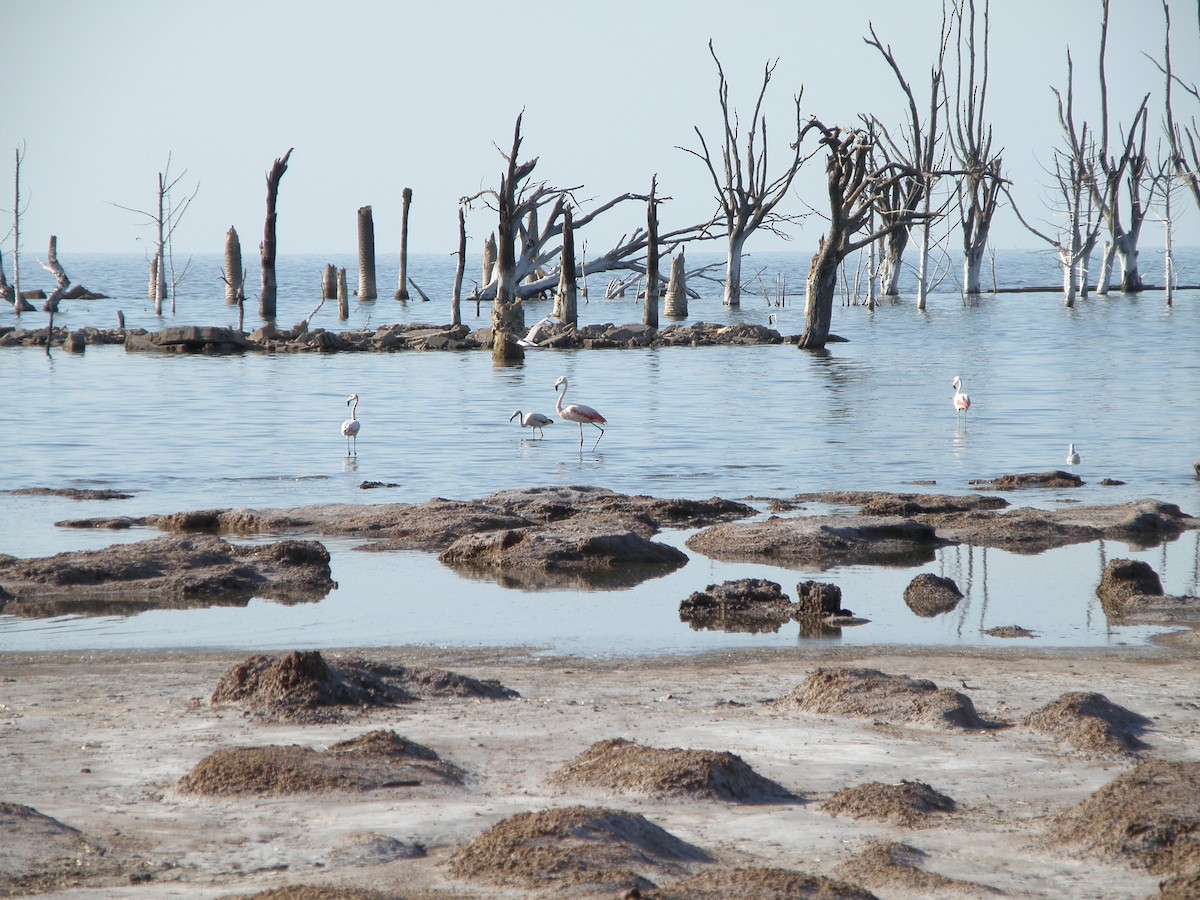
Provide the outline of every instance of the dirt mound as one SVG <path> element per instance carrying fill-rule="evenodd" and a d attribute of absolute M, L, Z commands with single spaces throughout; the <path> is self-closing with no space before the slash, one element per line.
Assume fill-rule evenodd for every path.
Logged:
<path fill-rule="evenodd" d="M 232 900 L 469 900 L 461 895 L 433 890 L 417 889 L 388 890 L 383 891 L 352 887 L 321 886 L 309 885 L 293 885 L 269 889 L 251 894 L 238 895 Z"/>
<path fill-rule="evenodd" d="M 0 801 L 0 896 L 25 896 L 73 887 L 121 883 L 132 884 L 149 877 L 144 862 L 136 859 L 121 859 L 76 829 L 25 805 Z"/>
<path fill-rule="evenodd" d="M 955 801 L 923 782 L 903 780 L 895 784 L 872 782 L 840 790 L 822 805 L 822 810 L 832 815 L 883 822 L 906 827 L 926 827 L 936 823 L 930 821 L 931 814 L 953 812 L 956 808 Z"/>
<path fill-rule="evenodd" d="M 533 888 L 583 886 L 614 891 L 654 887 L 647 875 L 673 877 L 685 875 L 685 864 L 711 861 L 704 851 L 677 838 L 640 815 L 615 809 L 574 806 L 519 814 L 500 821 L 481 836 L 457 848 L 449 860 L 450 872 L 456 877 L 504 885 Z"/>
<path fill-rule="evenodd" d="M 1107 859 L 1117 859 L 1143 867 L 1155 874 L 1173 877 L 1183 883 L 1200 875 L 1200 761 L 1175 762 L 1147 760 L 1098 790 L 1081 803 L 1051 819 L 1049 833 L 1053 839 L 1070 844 L 1080 843 Z"/>
<path fill-rule="evenodd" d="M 753 898 L 757 900 L 794 900 L 798 898 L 812 898 L 816 900 L 875 900 L 875 895 L 857 886 L 825 877 L 786 869 L 750 867 L 745 868 L 717 867 L 681 880 L 663 888 L 641 892 L 641 896 L 647 900 L 728 900 L 732 898 Z"/>
<path fill-rule="evenodd" d="M 371 708 L 394 706 L 432 697 L 475 697 L 489 699 L 511 699 L 520 695 L 492 681 L 481 681 L 443 670 L 385 665 L 354 659 L 327 663 L 318 651 L 293 651 L 281 656 L 255 655 L 234 666 L 221 677 L 210 698 L 212 705 L 237 704 L 262 719 L 307 722 L 338 721 Z"/>
<path fill-rule="evenodd" d="M 372 832 L 362 832 L 349 835 L 339 841 L 330 854 L 330 859 L 340 864 L 360 866 L 380 865 L 399 859 L 408 859 L 424 857 L 428 854 L 425 846 L 419 843 L 407 842 L 385 835 Z"/>
<path fill-rule="evenodd" d="M 1036 636 L 1036 633 L 1022 626 L 1016 625 L 1010 625 L 1008 626 L 999 626 L 982 630 L 982 633 L 988 636 L 998 638 L 1032 638 Z"/>
<path fill-rule="evenodd" d="M 942 891 L 953 891 L 958 896 L 965 894 L 998 894 L 1002 892 L 990 887 L 925 871 L 920 865 L 929 857 L 924 851 L 910 845 L 896 842 L 871 841 L 863 852 L 852 858 L 838 868 L 837 874 L 850 880 L 877 888 L 902 890 L 923 896 Z"/>
<path fill-rule="evenodd" d="M 922 573 L 914 577 L 904 592 L 904 600 L 909 609 L 918 616 L 930 618 L 953 610 L 963 598 L 963 594 L 952 579 L 929 573 Z"/>
<path fill-rule="evenodd" d="M 634 793 L 657 797 L 683 796 L 751 804 L 792 801 L 796 797 L 780 785 L 755 773 L 739 756 L 728 752 L 644 747 L 625 739 L 611 739 L 598 742 L 570 761 L 551 776 L 551 783 L 564 788 L 594 788 L 615 793 Z"/>
<path fill-rule="evenodd" d="M 976 729 L 996 726 L 978 717 L 970 697 L 950 689 L 939 689 L 932 681 L 900 675 L 889 675 L 877 670 L 861 668 L 818 668 L 806 680 L 784 696 L 773 702 L 777 708 L 798 710 L 817 714 L 875 718 L 889 722 L 941 728 Z"/>
<path fill-rule="evenodd" d="M 1088 692 L 1070 692 L 1027 716 L 1021 724 L 1046 734 L 1086 752 L 1101 754 L 1121 754 L 1134 753 L 1149 748 L 1138 736 L 1151 723 L 1149 719 L 1111 702 L 1103 694 Z"/>
<path fill-rule="evenodd" d="M 387 730 L 377 730 L 354 739 L 334 744 L 324 752 L 300 745 L 229 748 L 219 749 L 204 759 L 176 785 L 181 793 L 212 796 L 279 795 L 341 791 L 365 791 L 396 787 L 460 785 L 464 774 L 454 765 L 441 761 L 434 751 Z"/>

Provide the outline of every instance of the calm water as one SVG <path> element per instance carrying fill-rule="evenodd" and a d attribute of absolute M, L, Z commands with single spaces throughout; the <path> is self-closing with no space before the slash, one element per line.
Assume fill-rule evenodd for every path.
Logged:
<path fill-rule="evenodd" d="M 126 354 L 121 347 L 91 347 L 80 357 L 37 349 L 0 351 L 0 376 L 8 389 L 0 411 L 0 487 L 107 487 L 135 492 L 129 501 L 90 502 L 0 494 L 0 552 L 30 557 L 153 537 L 157 532 L 90 532 L 55 528 L 57 520 L 99 515 L 160 513 L 220 506 L 295 506 L 323 502 L 419 502 L 435 496 L 469 500 L 501 488 L 578 483 L 665 497 L 768 497 L 839 488 L 967 493 L 969 479 L 1064 467 L 1068 441 L 1080 451 L 1083 489 L 1008 494 L 1014 505 L 1098 504 L 1153 497 L 1200 512 L 1200 486 L 1191 467 L 1200 456 L 1200 291 L 1182 291 L 1168 309 L 1160 292 L 1089 299 L 1068 311 L 1055 293 L 988 296 L 967 306 L 948 282 L 920 314 L 911 301 L 835 308 L 832 330 L 850 340 L 815 354 L 792 347 L 530 352 L 523 365 L 496 368 L 486 352 L 189 357 Z M 671 575 L 620 591 L 520 591 L 458 576 L 425 553 L 359 553 L 354 541 L 329 541 L 338 588 L 320 603 L 292 606 L 254 601 L 248 608 L 160 612 L 128 617 L 26 620 L 0 615 L 0 650 L 211 647 L 270 649 L 398 644 L 542 646 L 557 652 L 609 654 L 793 645 L 808 640 L 793 623 L 770 635 L 695 632 L 677 618 L 680 600 L 711 583 L 748 576 L 776 579 L 790 595 L 808 577 L 840 584 L 846 605 L 871 623 L 823 638 L 848 644 L 999 644 L 980 629 L 1017 624 L 1036 630 L 1040 646 L 1098 646 L 1142 642 L 1149 629 L 1108 627 L 1093 592 L 1106 559 L 1133 556 L 1154 565 L 1169 593 L 1200 593 L 1200 538 L 1193 534 L 1143 553 L 1109 541 L 1027 557 L 963 546 L 945 550 L 928 566 L 906 569 L 845 568 L 824 572 L 719 564 L 699 556 Z M 236 324 L 236 312 L 224 304 L 218 256 L 195 259 L 172 316 L 156 320 L 146 294 L 145 264 L 139 257 L 62 257 L 72 279 L 115 299 L 63 305 L 58 324 L 114 327 L 119 307 L 129 327 L 190 323 Z M 749 264 L 774 294 L 777 277 L 786 278 L 790 299 L 782 309 L 751 293 L 739 310 L 722 307 L 719 284 L 698 282 L 687 322 L 777 319 L 783 333 L 801 331 L 805 253 L 753 255 Z M 396 322 L 447 322 L 449 303 L 394 302 L 396 267 L 381 260 L 377 281 L 383 299 L 355 305 L 346 324 L 327 303 L 312 324 L 332 329 Z M 597 450 L 580 451 L 575 426 L 557 422 L 540 442 L 507 420 L 515 409 L 553 414 L 555 378 L 570 376 L 570 398 L 598 407 L 611 423 Z M 289 325 L 312 312 L 325 262 L 345 265 L 354 288 L 354 261 L 337 257 L 281 257 L 279 325 Z M 920 620 L 903 605 L 903 588 L 921 570 L 952 576 L 968 596 L 955 612 Z M 1042 253 L 1000 253 L 995 270 L 1003 286 L 1058 284 L 1054 260 Z M 638 322 L 642 312 L 634 300 L 604 301 L 605 276 L 588 279 L 593 300 L 580 308 L 581 322 Z M 431 297 L 449 297 L 453 257 L 410 258 L 409 274 Z M 361 395 L 358 458 L 348 460 L 338 429 L 351 391 Z M 974 406 L 960 423 L 950 404 L 952 376 L 961 374 Z M 1183 281 L 1200 282 L 1200 252 L 1181 254 Z M 1161 283 L 1160 262 L 1149 249 L 1142 254 L 1147 281 Z M 464 322 L 487 324 L 490 310 L 464 304 Z M 526 310 L 529 324 L 550 312 L 543 301 Z M 257 326 L 256 301 L 247 305 L 246 328 Z M 23 328 L 45 324 L 41 312 L 24 316 Z M 364 480 L 399 486 L 363 492 Z M 1124 487 L 1100 487 L 1104 477 L 1124 480 Z M 661 538 L 681 546 L 686 532 Z"/>

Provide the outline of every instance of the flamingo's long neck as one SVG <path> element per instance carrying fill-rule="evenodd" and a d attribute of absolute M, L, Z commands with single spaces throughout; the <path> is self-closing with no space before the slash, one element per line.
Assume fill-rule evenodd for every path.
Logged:
<path fill-rule="evenodd" d="M 556 411 L 561 415 L 563 411 L 563 404 L 567 387 L 564 383 L 561 394 L 558 397 L 556 404 Z"/>
<path fill-rule="evenodd" d="M 356 412 L 358 401 L 359 400 L 355 399 L 352 405 L 352 420 L 356 420 Z"/>

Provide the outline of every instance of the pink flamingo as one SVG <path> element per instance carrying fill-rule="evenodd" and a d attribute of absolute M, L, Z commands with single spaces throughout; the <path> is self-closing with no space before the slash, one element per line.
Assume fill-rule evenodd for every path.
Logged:
<path fill-rule="evenodd" d="M 341 433 L 347 440 L 347 456 L 351 456 L 351 444 L 353 441 L 354 449 L 354 455 L 356 455 L 356 438 L 361 428 L 361 423 L 356 418 L 356 411 L 359 400 L 357 393 L 353 393 L 347 400 L 347 405 L 351 405 L 351 418 L 343 422 L 341 426 Z"/>
<path fill-rule="evenodd" d="M 563 392 L 559 395 L 556 405 L 557 413 L 561 419 L 578 423 L 580 427 L 580 447 L 583 447 L 583 423 L 590 423 L 599 429 L 600 433 L 593 448 L 594 450 L 605 432 L 602 425 L 607 424 L 606 419 L 596 410 L 589 406 L 581 404 L 571 404 L 564 407 L 563 403 L 568 385 L 568 379 L 564 376 L 560 376 L 555 383 L 556 394 L 561 385 Z"/>
<path fill-rule="evenodd" d="M 953 404 L 958 414 L 967 411 L 971 405 L 971 400 L 969 396 L 961 391 L 961 380 L 959 376 L 955 376 L 952 382 L 952 386 L 955 391 L 953 399 Z"/>

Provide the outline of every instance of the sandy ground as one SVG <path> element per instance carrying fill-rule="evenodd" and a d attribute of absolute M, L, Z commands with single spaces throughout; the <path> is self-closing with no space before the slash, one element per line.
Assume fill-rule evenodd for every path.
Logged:
<path fill-rule="evenodd" d="M 521 694 L 511 701 L 441 699 L 382 709 L 336 724 L 267 724 L 235 708 L 213 709 L 208 699 L 220 677 L 247 654 L 0 654 L 0 803 L 21 804 L 82 833 L 77 842 L 40 828 L 0 832 L 0 897 L 36 890 L 53 897 L 228 897 L 290 885 L 365 886 L 400 895 L 487 897 L 560 896 L 562 887 L 548 879 L 544 891 L 457 879 L 449 872 L 452 852 L 510 815 L 579 803 L 634 812 L 728 865 L 777 867 L 830 876 L 875 840 L 900 841 L 925 851 L 924 870 L 981 886 L 948 884 L 937 896 L 1146 897 L 1157 893 L 1160 878 L 1119 859 L 1104 859 L 1048 839 L 1046 817 L 1078 803 L 1146 757 L 1176 761 L 1200 761 L 1200 663 L 1190 636 L 1175 647 L 1080 653 L 996 652 L 811 648 L 678 659 L 588 660 L 543 657 L 518 651 L 438 651 L 400 648 L 324 654 L 440 668 L 501 683 Z M 428 747 L 468 773 L 464 784 L 283 796 L 198 797 L 178 791 L 179 780 L 217 748 L 296 744 L 319 749 L 382 727 Z M 753 804 L 555 789 L 548 776 L 595 742 L 620 736 L 653 747 L 728 751 L 799 797 L 794 803 Z M 859 666 L 926 679 L 968 695 L 981 717 L 1014 727 L 969 731 L 783 710 L 767 702 L 790 692 L 818 667 Z M 1083 752 L 1018 723 L 1023 717 L 1071 691 L 1094 691 L 1151 720 L 1140 757 Z M 915 829 L 828 814 L 821 804 L 838 790 L 867 782 L 893 783 L 921 781 L 956 801 L 957 809 Z M 879 897 L 927 897 L 929 889 L 887 878 L 863 886 Z M 575 895 L 620 897 L 609 887 Z M 417 844 L 425 855 L 405 857 Z M 42 871 L 39 882 L 19 880 Z"/>

